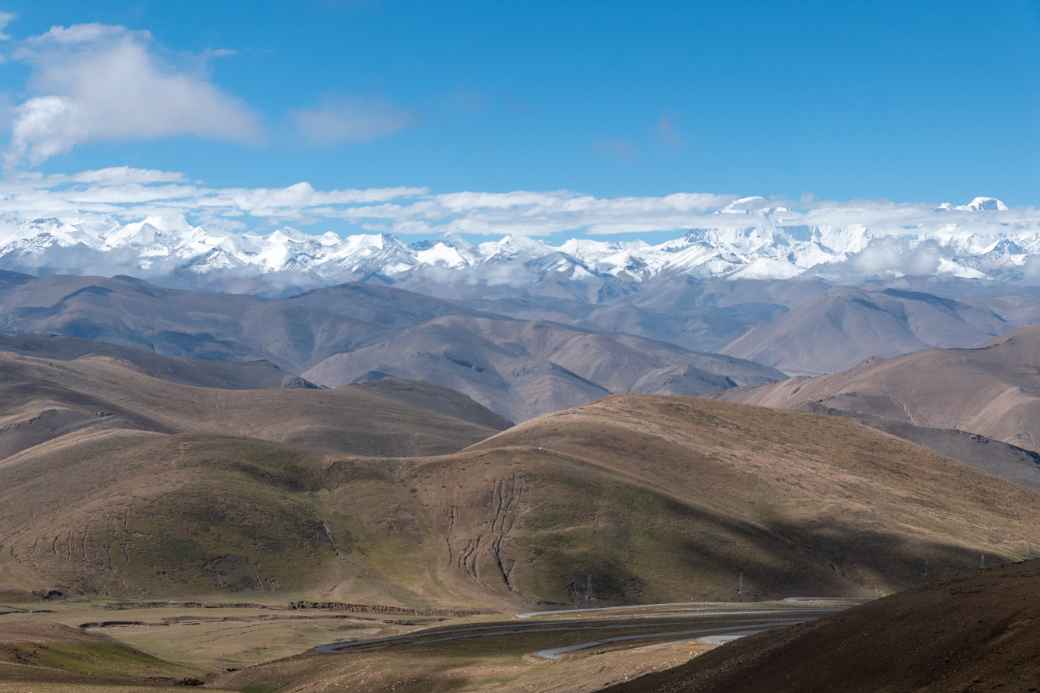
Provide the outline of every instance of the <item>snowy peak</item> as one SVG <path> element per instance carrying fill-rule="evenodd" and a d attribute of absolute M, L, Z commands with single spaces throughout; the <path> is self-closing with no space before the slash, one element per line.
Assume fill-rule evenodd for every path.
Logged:
<path fill-rule="evenodd" d="M 1002 200 L 992 197 L 976 197 L 967 203 L 954 208 L 960 211 L 970 211 L 974 212 L 993 211 L 1008 211 L 1008 207 Z"/>
<path fill-rule="evenodd" d="M 704 219 L 704 223 L 654 245 L 643 240 L 571 239 L 557 245 L 517 234 L 476 243 L 452 234 L 408 244 L 391 234 L 311 234 L 284 227 L 267 234 L 211 230 L 191 224 L 181 216 L 145 218 L 127 223 L 86 222 L 80 219 L 38 218 L 3 227 L 0 237 L 0 268 L 21 271 L 58 271 L 82 274 L 127 274 L 160 281 L 165 277 L 205 277 L 209 285 L 246 278 L 293 286 L 313 286 L 378 277 L 385 281 L 404 281 L 411 277 L 437 281 L 535 286 L 542 282 L 642 282 L 660 276 L 678 275 L 741 279 L 782 279 L 812 275 L 849 282 L 865 278 L 929 274 L 981 279 L 1012 279 L 1026 277 L 1040 252 L 1040 226 L 997 215 L 1008 209 L 998 198 L 978 197 L 963 205 L 944 205 L 943 223 L 872 226 L 854 221 L 844 224 L 812 223 L 758 196 L 736 199 Z"/>

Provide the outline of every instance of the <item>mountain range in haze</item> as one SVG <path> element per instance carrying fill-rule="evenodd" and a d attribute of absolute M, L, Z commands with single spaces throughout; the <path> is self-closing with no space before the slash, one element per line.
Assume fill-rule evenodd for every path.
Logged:
<path fill-rule="evenodd" d="M 658 278 L 640 285 L 640 290 L 594 304 L 571 284 L 542 285 L 540 291 L 416 284 L 411 291 L 376 283 L 343 284 L 276 297 L 166 288 L 130 277 L 41 276 L 0 271 L 0 332 L 12 335 L 53 334 L 149 350 L 167 356 L 234 362 L 264 360 L 277 369 L 272 382 L 297 375 L 324 387 L 387 377 L 423 381 L 460 391 L 513 422 L 589 402 L 611 393 L 703 395 L 731 388 L 761 385 L 792 375 L 815 375 L 843 371 L 868 358 L 897 356 L 930 348 L 981 347 L 1037 319 L 1036 289 L 968 280 L 895 280 L 850 287 L 817 280 L 753 280 Z"/>

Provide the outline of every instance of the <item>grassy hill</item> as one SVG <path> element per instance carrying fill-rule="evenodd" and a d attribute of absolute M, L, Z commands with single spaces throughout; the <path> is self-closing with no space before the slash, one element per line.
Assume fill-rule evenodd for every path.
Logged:
<path fill-rule="evenodd" d="M 995 690 L 1024 693 L 1037 690 L 1040 679 L 1040 631 L 1035 627 L 1040 611 L 1035 595 L 1040 587 L 1040 565 L 1035 561 L 898 594 L 814 623 L 762 634 L 732 643 L 677 668 L 604 689 L 604 693 L 785 693 L 906 691 L 916 693 Z"/>
<path fill-rule="evenodd" d="M 450 606 L 539 604 L 580 605 L 701 599 L 752 599 L 798 595 L 876 595 L 979 565 L 1026 557 L 1040 545 L 1038 494 L 845 419 L 676 397 L 616 396 L 585 407 L 535 419 L 458 452 L 433 457 L 351 457 L 243 436 L 242 430 L 170 432 L 86 428 L 0 460 L 0 586 L 24 590 L 57 587 L 75 592 L 166 596 L 224 593 L 278 593 L 352 602 Z M 186 409 L 171 407 L 168 421 L 187 420 Z"/>
<path fill-rule="evenodd" d="M 475 403 L 456 407 L 453 413 L 441 413 L 429 398 L 388 397 L 369 387 L 346 387 L 333 390 L 303 389 L 231 389 L 195 387 L 148 375 L 125 361 L 106 356 L 87 356 L 70 360 L 45 359 L 0 352 L 0 458 L 73 432 L 124 429 L 142 430 L 162 433 L 193 433 L 240 436 L 339 453 L 398 455 L 428 454 L 453 451 L 498 431 L 507 424 Z"/>
<path fill-rule="evenodd" d="M 969 431 L 1025 448 L 1040 451 L 1040 327 L 1024 329 L 984 347 L 969 349 L 934 349 L 886 360 L 872 359 L 842 373 L 814 378 L 801 378 L 722 395 L 727 399 L 766 406 L 789 408 L 825 407 L 839 411 L 908 423 L 915 426 Z"/>

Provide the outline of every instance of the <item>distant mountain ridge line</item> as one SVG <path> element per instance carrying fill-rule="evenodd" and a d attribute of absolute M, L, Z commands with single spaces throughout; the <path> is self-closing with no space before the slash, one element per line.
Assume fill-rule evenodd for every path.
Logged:
<path fill-rule="evenodd" d="M 949 224 L 878 225 L 851 222 L 840 225 L 807 223 L 783 207 L 765 207 L 762 198 L 743 198 L 714 213 L 719 222 L 688 229 L 665 243 L 571 239 L 557 245 L 529 237 L 509 235 L 475 244 L 456 234 L 408 243 L 391 234 L 312 235 L 284 227 L 266 235 L 248 232 L 212 231 L 191 224 L 182 216 L 150 216 L 134 222 L 82 223 L 75 219 L 43 218 L 24 221 L 14 228 L 0 229 L 0 269 L 45 273 L 96 274 L 106 276 L 126 274 L 191 286 L 260 278 L 269 283 L 315 286 L 377 278 L 390 283 L 418 276 L 428 281 L 534 285 L 547 279 L 579 282 L 604 279 L 636 284 L 659 276 L 684 275 L 707 278 L 768 279 L 815 277 L 841 280 L 904 276 L 942 276 L 975 279 L 1040 280 L 1040 226 L 1006 220 L 996 214 L 1008 208 L 997 198 L 977 198 L 964 205 L 940 207 L 951 214 Z M 978 221 L 962 226 L 965 214 Z"/>

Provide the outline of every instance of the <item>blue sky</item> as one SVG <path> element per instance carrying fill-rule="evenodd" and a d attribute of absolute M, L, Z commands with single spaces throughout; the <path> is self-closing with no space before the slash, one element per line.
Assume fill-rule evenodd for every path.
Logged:
<path fill-rule="evenodd" d="M 265 2 L 51 2 L 10 0 L 0 8 L 12 14 L 0 74 L 8 138 L 20 106 L 57 88 L 93 104 L 90 90 L 112 86 L 103 73 L 82 74 L 74 84 L 46 72 L 62 67 L 54 45 L 24 44 L 53 27 L 97 23 L 151 34 L 103 35 L 97 41 L 130 41 L 166 73 L 183 73 L 219 98 L 211 120 L 181 128 L 173 121 L 153 132 L 139 123 L 122 124 L 105 109 L 49 156 L 39 133 L 13 169 L 67 172 L 118 165 L 176 171 L 215 186 L 283 186 L 306 180 L 318 189 L 420 185 L 436 191 L 572 190 L 599 196 L 660 195 L 680 191 L 770 195 L 795 199 L 876 199 L 962 202 L 977 194 L 1000 196 L 1013 206 L 1040 203 L 1040 1 L 1007 0 L 982 9 L 975 3 L 937 2 L 896 3 L 772 2 L 695 3 L 687 2 L 396 2 L 388 0 Z M 130 100 L 120 106 L 129 112 L 142 106 Z"/>

